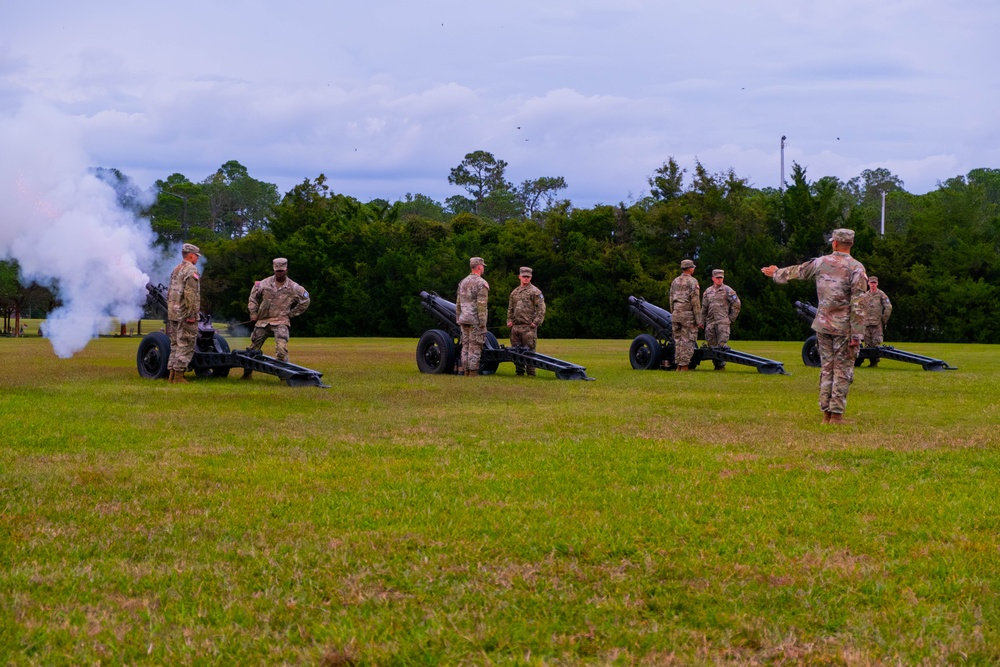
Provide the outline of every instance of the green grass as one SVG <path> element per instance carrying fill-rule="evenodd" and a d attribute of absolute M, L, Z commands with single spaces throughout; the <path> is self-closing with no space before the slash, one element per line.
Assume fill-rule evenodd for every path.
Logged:
<path fill-rule="evenodd" d="M 1000 663 L 1000 522 L 995 349 L 989 346 L 907 345 L 903 348 L 945 359 L 961 370 L 934 374 L 895 361 L 857 370 L 845 427 L 822 426 L 816 400 L 817 371 L 801 366 L 799 343 L 739 343 L 739 349 L 784 361 L 792 377 L 766 376 L 731 364 L 726 372 L 636 372 L 627 364 L 628 341 L 540 341 L 540 351 L 586 366 L 597 382 L 564 382 L 541 370 L 535 379 L 516 378 L 509 363 L 493 377 L 428 376 L 416 372 L 413 340 L 292 338 L 292 361 L 324 372 L 331 389 L 289 388 L 270 376 L 192 381 L 187 387 L 140 379 L 135 369 L 136 339 L 100 338 L 71 360 L 56 359 L 45 339 L 0 339 L 0 564 L 0 662 L 16 664 L 372 664 L 983 665 Z"/>

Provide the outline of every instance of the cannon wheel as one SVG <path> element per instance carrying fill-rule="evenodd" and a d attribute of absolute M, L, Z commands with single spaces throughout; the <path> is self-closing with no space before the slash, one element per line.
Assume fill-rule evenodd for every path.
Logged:
<path fill-rule="evenodd" d="M 227 366 L 203 368 L 195 368 L 195 374 L 197 377 L 208 378 L 222 378 L 227 377 L 230 373 L 231 367 Z M 216 334 L 213 338 L 214 352 L 225 354 L 230 353 L 230 347 L 227 341 L 220 335 Z"/>
<path fill-rule="evenodd" d="M 821 366 L 821 362 L 819 353 L 817 337 L 813 334 L 803 343 L 802 354 L 803 363 L 807 366 L 817 368 Z"/>
<path fill-rule="evenodd" d="M 661 362 L 662 352 L 662 348 L 658 340 L 653 336 L 649 334 L 641 334 L 634 339 L 630 347 L 629 356 L 632 368 L 636 370 L 651 370 L 659 368 Z"/>
<path fill-rule="evenodd" d="M 159 379 L 167 377 L 169 373 L 168 364 L 170 352 L 170 341 L 167 335 L 161 332 L 153 332 L 145 336 L 140 343 L 137 353 L 137 368 L 141 377 L 148 379 Z"/>
<path fill-rule="evenodd" d="M 495 373 L 497 370 L 500 362 L 498 361 L 486 362 L 485 364 L 481 359 L 479 374 L 482 375 L 489 375 Z M 485 335 L 484 345 L 484 349 L 489 349 L 498 350 L 500 347 L 498 340 L 492 332 L 487 331 Z"/>
<path fill-rule="evenodd" d="M 444 331 L 437 329 L 433 329 L 425 332 L 419 340 L 416 352 L 416 359 L 419 370 L 423 373 L 433 374 L 452 373 L 455 365 L 455 344 L 450 335 Z"/>

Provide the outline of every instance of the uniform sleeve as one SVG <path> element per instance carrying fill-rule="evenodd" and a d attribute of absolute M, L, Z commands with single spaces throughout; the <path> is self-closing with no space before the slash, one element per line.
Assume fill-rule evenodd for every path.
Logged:
<path fill-rule="evenodd" d="M 544 322 L 546 311 L 546 306 L 543 294 L 539 290 L 535 295 L 536 306 L 534 323 L 538 328 Z"/>
<path fill-rule="evenodd" d="M 707 288 L 702 296 L 702 306 L 701 310 L 702 314 L 702 321 L 707 322 L 709 306 L 709 295 L 708 293 L 711 288 Z"/>
<path fill-rule="evenodd" d="M 289 317 L 295 317 L 300 315 L 306 311 L 310 304 L 311 300 L 308 291 L 298 285 L 297 293 L 297 301 L 289 314 Z"/>
<path fill-rule="evenodd" d="M 484 283 L 478 289 L 476 297 L 477 309 L 480 324 L 484 329 L 487 325 L 488 309 L 488 305 L 489 285 Z"/>
<path fill-rule="evenodd" d="M 185 279 L 184 296 L 184 303 L 185 319 L 196 319 L 200 310 L 200 280 L 197 272 L 193 272 Z"/>
<path fill-rule="evenodd" d="M 730 289 L 728 294 L 729 306 L 729 319 L 731 323 L 737 318 L 741 310 L 741 302 L 735 290 Z"/>
<path fill-rule="evenodd" d="M 886 324 L 890 316 L 892 309 L 892 305 L 887 295 L 883 292 L 881 297 L 883 304 L 882 322 L 883 326 Z"/>
<path fill-rule="evenodd" d="M 818 272 L 819 266 L 818 258 L 798 265 L 778 269 L 773 276 L 773 281 L 778 284 L 785 284 L 790 280 L 807 280 L 815 278 Z"/>
<path fill-rule="evenodd" d="M 514 314 L 515 306 L 515 297 L 516 287 L 511 293 L 509 297 L 508 304 L 508 308 L 505 322 L 512 322 Z"/>
<path fill-rule="evenodd" d="M 691 301 L 692 309 L 696 317 L 696 324 L 700 326 L 704 324 L 704 319 L 702 313 L 702 307 L 700 295 L 700 287 L 697 282 L 697 281 L 692 278 L 693 282 L 691 290 Z"/>
<path fill-rule="evenodd" d="M 248 309 L 251 319 L 256 319 L 259 306 L 261 284 L 260 281 L 256 282 L 251 290 L 248 303 Z"/>
<path fill-rule="evenodd" d="M 856 340 L 860 341 L 864 338 L 865 324 L 865 302 L 864 297 L 867 285 L 867 277 L 863 267 L 859 266 L 851 272 L 850 297 L 850 321 L 851 337 Z"/>

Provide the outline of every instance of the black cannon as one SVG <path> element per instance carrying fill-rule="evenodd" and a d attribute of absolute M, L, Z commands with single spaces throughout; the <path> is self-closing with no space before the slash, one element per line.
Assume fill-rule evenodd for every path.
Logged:
<path fill-rule="evenodd" d="M 189 366 L 197 377 L 227 377 L 232 368 L 240 368 L 277 376 L 290 386 L 314 386 L 324 388 L 330 387 L 321 381 L 323 373 L 266 356 L 259 350 L 251 349 L 231 351 L 227 340 L 213 328 L 210 315 L 198 314 L 198 332 L 195 344 L 195 352 Z M 164 332 L 154 332 L 145 336 L 140 343 L 137 353 L 137 366 L 140 376 L 149 379 L 165 378 L 169 375 L 168 363 L 170 352 L 170 339 Z M 168 313 L 167 290 L 162 284 L 155 286 L 148 282 L 145 312 L 160 316 L 167 322 Z"/>
<path fill-rule="evenodd" d="M 958 370 L 951 366 L 945 361 L 897 349 L 890 345 L 868 346 L 862 344 L 855 362 L 856 367 L 861 365 L 864 360 L 879 360 L 886 359 L 921 365 L 924 371 Z M 817 338 L 814 334 L 809 336 L 803 344 L 802 353 L 803 364 L 810 367 L 821 367 Z M 816 307 L 809 303 L 795 301 L 795 305 L 798 316 L 804 321 L 811 326 L 817 312 Z"/>
<path fill-rule="evenodd" d="M 634 339 L 631 345 L 629 355 L 632 368 L 637 370 L 674 369 L 675 345 L 672 334 L 672 317 L 670 312 L 644 300 L 640 297 L 629 296 L 629 311 L 645 325 L 653 330 L 653 334 L 641 334 Z M 728 346 L 712 347 L 706 344 L 696 348 L 688 367 L 694 369 L 703 361 L 711 360 L 716 367 L 725 362 L 729 362 L 754 367 L 762 374 L 777 374 L 788 375 L 781 362 L 734 350 Z"/>
<path fill-rule="evenodd" d="M 456 305 L 432 292 L 421 291 L 421 307 L 441 324 L 444 329 L 432 329 L 425 332 L 418 341 L 416 359 L 419 370 L 424 373 L 435 374 L 456 374 L 461 360 L 461 327 L 457 324 Z M 530 365 L 540 369 L 554 372 L 559 380 L 594 380 L 587 376 L 584 367 L 535 352 L 526 347 L 506 347 L 500 344 L 493 333 L 487 331 L 480 361 L 480 375 L 494 374 L 501 362 L 511 362 L 522 366 Z"/>

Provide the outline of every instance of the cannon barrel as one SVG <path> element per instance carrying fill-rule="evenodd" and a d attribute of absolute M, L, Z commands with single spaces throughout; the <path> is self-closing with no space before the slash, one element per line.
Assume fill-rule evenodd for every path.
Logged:
<path fill-rule="evenodd" d="M 672 317 L 670 312 L 651 303 L 640 297 L 630 296 L 628 299 L 630 311 L 644 324 L 653 330 L 655 335 L 660 338 L 670 338 L 672 335 Z"/>
<path fill-rule="evenodd" d="M 161 284 L 154 286 L 151 282 L 146 284 L 147 294 L 144 309 L 149 313 L 154 313 L 158 315 L 166 322 L 168 314 L 167 288 Z"/>
<path fill-rule="evenodd" d="M 461 330 L 457 322 L 456 305 L 452 302 L 445 299 L 433 292 L 420 291 L 421 302 L 421 306 L 433 317 L 455 338 L 461 338 Z"/>
<path fill-rule="evenodd" d="M 795 305 L 798 316 L 809 325 L 812 325 L 817 313 L 817 308 L 808 302 L 795 301 L 794 305 Z"/>

